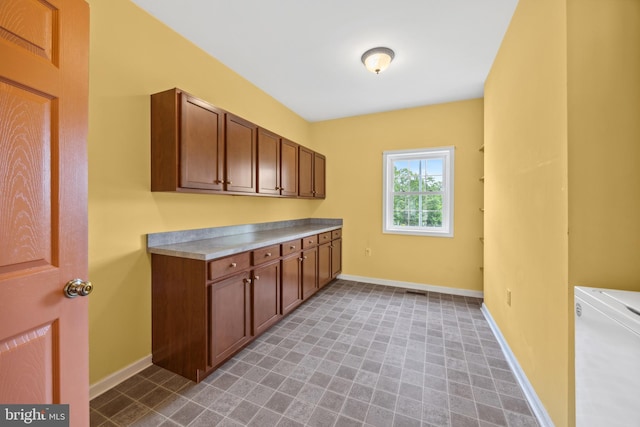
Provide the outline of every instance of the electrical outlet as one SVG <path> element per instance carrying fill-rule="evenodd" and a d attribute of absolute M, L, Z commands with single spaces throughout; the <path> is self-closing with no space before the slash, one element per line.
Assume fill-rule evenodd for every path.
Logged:
<path fill-rule="evenodd" d="M 508 306 L 511 306 L 511 302 L 512 298 L 511 290 L 509 289 L 507 289 L 506 292 L 506 301 Z"/>
<path fill-rule="evenodd" d="M 371 248 L 365 248 L 365 255 L 370 257 L 371 255 L 372 257 L 372 253 Z"/>

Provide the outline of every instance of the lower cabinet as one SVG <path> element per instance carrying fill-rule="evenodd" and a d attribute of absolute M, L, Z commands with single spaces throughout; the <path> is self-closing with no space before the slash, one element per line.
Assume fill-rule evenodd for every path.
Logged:
<path fill-rule="evenodd" d="M 259 335 L 279 320 L 282 315 L 280 295 L 280 286 L 281 282 L 280 277 L 281 270 L 280 261 L 275 262 L 258 268 L 253 271 L 252 283 L 253 335 Z"/>
<path fill-rule="evenodd" d="M 281 283 L 282 295 L 282 310 L 283 316 L 287 314 L 298 306 L 302 301 L 301 273 L 302 269 L 302 262 L 301 253 L 297 252 L 282 259 L 282 279 Z"/>
<path fill-rule="evenodd" d="M 301 280 L 302 284 L 302 294 L 303 300 L 305 300 L 314 294 L 318 289 L 317 257 L 318 251 L 318 247 L 312 247 L 314 248 L 307 249 L 302 252 Z"/>
<path fill-rule="evenodd" d="M 198 383 L 246 345 L 315 293 L 339 273 L 341 266 L 341 238 L 318 246 L 319 235 L 310 236 L 209 261 L 152 254 L 152 340 L 153 363 Z"/>
<path fill-rule="evenodd" d="M 223 362 L 246 344 L 251 338 L 250 324 L 251 320 L 251 280 L 248 271 L 212 284 L 208 285 L 209 317 L 209 335 L 208 368 L 212 368 Z"/>

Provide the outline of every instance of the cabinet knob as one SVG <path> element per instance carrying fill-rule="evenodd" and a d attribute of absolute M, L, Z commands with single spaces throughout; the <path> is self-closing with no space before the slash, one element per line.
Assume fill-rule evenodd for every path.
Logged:
<path fill-rule="evenodd" d="M 284 187 L 280 187 L 280 190 L 285 190 L 285 188 Z"/>
<path fill-rule="evenodd" d="M 232 183 L 232 181 L 227 181 L 224 183 L 231 185 Z"/>
<path fill-rule="evenodd" d="M 292 248 L 292 250 L 296 248 L 296 246 L 295 245 L 291 245 L 290 248 L 291 250 Z"/>
<path fill-rule="evenodd" d="M 259 280 L 259 276 L 255 276 L 254 279 L 255 280 Z"/>
<path fill-rule="evenodd" d="M 270 257 L 273 255 L 269 252 L 268 251 L 265 255 L 265 257 Z"/>
<path fill-rule="evenodd" d="M 301 262 L 303 261 L 303 258 L 301 257 L 297 259 Z"/>
<path fill-rule="evenodd" d="M 307 256 L 303 256 L 303 259 L 306 260 L 307 258 Z"/>
<path fill-rule="evenodd" d="M 237 263 L 233 262 L 230 264 L 231 269 L 232 268 L 233 268 L 237 267 Z"/>
<path fill-rule="evenodd" d="M 253 281 L 249 278 L 244 278 L 243 280 L 245 284 L 249 284 Z"/>

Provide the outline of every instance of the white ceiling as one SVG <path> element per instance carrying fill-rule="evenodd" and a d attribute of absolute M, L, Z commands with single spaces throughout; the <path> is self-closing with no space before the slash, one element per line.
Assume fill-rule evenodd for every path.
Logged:
<path fill-rule="evenodd" d="M 185 0 L 132 0 L 138 5 L 307 120 L 316 121 L 480 97 L 483 96 L 483 85 L 515 8 L 518 0 Z M 360 59 L 363 52 L 377 46 L 390 47 L 397 55 L 389 68 L 378 76 L 364 69 Z"/>

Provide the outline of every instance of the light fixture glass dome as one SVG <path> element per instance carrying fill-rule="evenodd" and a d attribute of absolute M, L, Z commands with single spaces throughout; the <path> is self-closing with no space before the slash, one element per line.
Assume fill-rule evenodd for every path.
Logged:
<path fill-rule="evenodd" d="M 377 47 L 367 51 L 362 55 L 361 59 L 363 63 L 368 70 L 377 74 L 385 70 L 389 66 L 395 55 L 392 49 L 384 47 Z"/>

